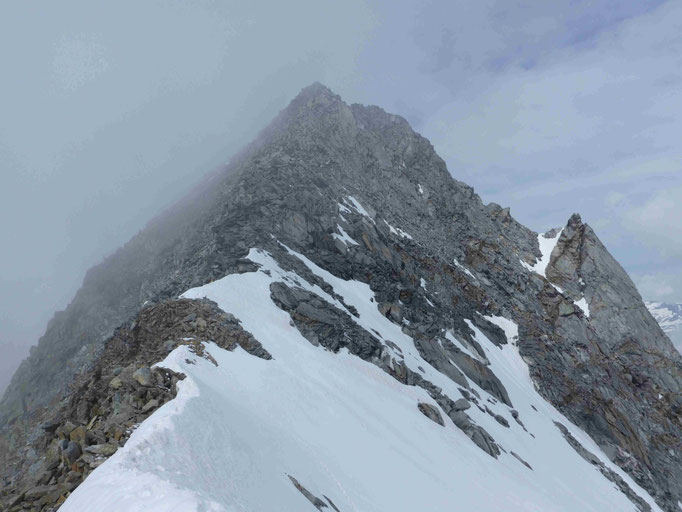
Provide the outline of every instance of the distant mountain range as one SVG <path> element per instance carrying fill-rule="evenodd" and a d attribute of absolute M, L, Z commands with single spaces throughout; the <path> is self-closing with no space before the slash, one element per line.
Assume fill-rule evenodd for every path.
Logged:
<path fill-rule="evenodd" d="M 646 302 L 646 306 L 665 332 L 671 339 L 678 350 L 682 351 L 682 303 L 672 303 Z"/>

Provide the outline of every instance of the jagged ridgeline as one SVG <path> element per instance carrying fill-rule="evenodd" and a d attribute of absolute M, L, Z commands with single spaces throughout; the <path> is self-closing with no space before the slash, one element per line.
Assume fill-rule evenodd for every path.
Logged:
<path fill-rule="evenodd" d="M 226 169 L 214 175 L 89 273 L 69 308 L 54 317 L 40 341 L 20 367 L 0 403 L 0 442 L 3 483 L 1 510 L 162 510 L 180 502 L 188 510 L 525 510 L 529 503 L 538 510 L 679 510 L 682 493 L 682 359 L 648 311 L 629 277 L 577 214 L 562 228 L 539 235 L 518 224 L 502 206 L 483 203 L 470 187 L 454 179 L 427 139 L 414 132 L 404 119 L 372 106 L 348 105 L 320 83 L 307 87 Z"/>

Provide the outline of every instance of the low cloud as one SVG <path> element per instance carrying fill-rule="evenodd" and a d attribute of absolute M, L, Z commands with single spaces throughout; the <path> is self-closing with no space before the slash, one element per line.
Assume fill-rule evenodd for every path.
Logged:
<path fill-rule="evenodd" d="M 643 297 L 650 301 L 667 302 L 676 302 L 681 299 L 676 290 L 679 290 L 682 285 L 682 275 L 673 275 L 666 273 L 660 274 L 635 274 L 632 276 L 635 283 Z"/>
<path fill-rule="evenodd" d="M 668 257 L 682 258 L 682 186 L 659 191 L 652 197 L 642 204 L 627 211 L 624 216 L 625 227 L 634 231 L 657 247 L 662 254 Z M 679 172 L 682 173 L 682 167 Z"/>

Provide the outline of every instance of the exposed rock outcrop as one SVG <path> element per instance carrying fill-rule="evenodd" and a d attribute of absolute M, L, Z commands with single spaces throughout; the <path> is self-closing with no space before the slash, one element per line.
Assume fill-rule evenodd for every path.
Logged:
<path fill-rule="evenodd" d="M 474 337 L 474 326 L 498 345 L 516 344 L 540 393 L 586 432 L 667 511 L 674 511 L 682 495 L 682 360 L 646 309 L 630 280 L 590 228 L 574 215 L 562 231 L 543 277 L 531 268 L 542 255 L 537 235 L 515 221 L 508 210 L 494 204 L 485 205 L 469 186 L 454 180 L 428 141 L 413 131 L 405 120 L 375 107 L 348 105 L 319 83 L 302 91 L 252 145 L 185 199 L 90 273 L 68 310 L 56 315 L 31 357 L 21 365 L 0 405 L 0 447 L 4 453 L 24 457 L 21 472 L 38 460 L 22 447 L 45 435 L 51 443 L 63 421 L 51 432 L 37 427 L 57 406 L 74 376 L 83 373 L 92 381 L 98 366 L 103 369 L 92 394 L 66 408 L 74 428 L 90 424 L 97 401 L 129 389 L 136 398 L 135 409 L 152 411 L 168 397 L 147 395 L 156 372 L 112 374 L 116 366 L 127 368 L 140 353 L 146 367 L 163 358 L 167 342 L 185 337 L 212 339 L 231 347 L 237 344 L 256 356 L 269 357 L 257 341 L 215 312 L 146 332 L 144 316 L 158 306 L 142 310 L 137 325 L 131 321 L 147 299 L 157 303 L 225 275 L 254 271 L 258 266 L 245 258 L 251 246 L 267 250 L 282 265 L 332 295 L 333 290 L 286 250 L 290 247 L 333 276 L 369 284 L 377 310 L 413 339 L 420 357 L 460 386 L 462 397 L 445 396 L 415 370 L 402 364 L 396 350 L 389 360 L 383 348 L 391 343 L 355 325 L 356 312 L 338 300 L 333 304 L 293 283 L 274 283 L 270 296 L 309 341 L 336 352 L 343 348 L 364 359 L 373 360 L 401 382 L 425 388 L 445 415 L 493 458 L 501 453 L 495 441 L 466 414 L 467 407 L 487 408 L 473 388 L 477 386 L 508 408 L 514 405 Z M 504 317 L 518 324 L 518 340 L 509 339 L 490 317 Z M 92 453 L 78 442 L 83 454 L 68 451 L 75 462 Z M 93 445 L 113 444 L 106 435 Z"/>
<path fill-rule="evenodd" d="M 91 369 L 78 376 L 58 410 L 51 414 L 39 426 L 39 434 L 30 440 L 28 445 L 6 459 L 3 474 L 3 487 L 0 493 L 0 510 L 15 511 L 30 509 L 49 511 L 56 510 L 76 487 L 97 467 L 124 445 L 135 428 L 158 408 L 175 397 L 178 383 L 185 376 L 162 367 L 152 366 L 180 344 L 189 345 L 197 357 L 205 357 L 202 341 L 210 340 L 229 351 L 238 346 L 255 356 L 267 359 L 271 357 L 250 334 L 242 329 L 235 318 L 223 312 L 209 301 L 179 299 L 145 307 L 133 322 L 118 329 L 106 343 L 102 353 Z"/>

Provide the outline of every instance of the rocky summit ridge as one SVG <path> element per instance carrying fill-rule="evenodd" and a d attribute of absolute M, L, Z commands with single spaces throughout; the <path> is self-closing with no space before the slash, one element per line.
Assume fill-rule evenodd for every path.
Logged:
<path fill-rule="evenodd" d="M 675 511 L 682 500 L 682 359 L 647 309 L 630 278 L 587 224 L 574 214 L 563 228 L 538 235 L 515 221 L 507 208 L 483 203 L 471 187 L 454 179 L 433 147 L 402 118 L 372 106 L 349 105 L 320 83 L 305 88 L 253 143 L 105 261 L 90 270 L 70 306 L 51 320 L 45 334 L 18 370 L 0 403 L 0 444 L 6 489 L 0 497 L 9 510 L 57 508 L 98 467 L 127 441 L 131 431 L 174 396 L 188 366 L 164 371 L 150 369 L 170 352 L 187 350 L 210 359 L 211 349 L 196 340 L 212 341 L 226 351 L 240 347 L 252 357 L 272 362 L 265 332 L 228 308 L 225 295 L 177 298 L 191 289 L 205 289 L 224 280 L 268 279 L 266 300 L 288 316 L 292 328 L 319 350 L 348 354 L 369 363 L 403 385 L 426 395 L 414 409 L 441 426 L 461 432 L 484 456 L 500 460 L 511 454 L 532 472 L 534 464 L 505 443 L 507 431 L 530 433 L 507 378 L 500 373 L 490 350 L 517 351 L 537 393 L 563 416 L 552 417 L 567 446 L 622 494 L 636 510 L 652 510 L 645 491 L 663 511 Z M 315 494 L 294 474 L 289 483 L 316 508 L 343 509 L 332 496 Z M 372 293 L 367 302 L 354 303 L 343 283 L 359 283 Z M 580 427 L 595 444 L 591 449 L 567 423 Z M 157 386 L 144 385 L 133 374 L 146 367 L 145 377 Z M 379 312 L 375 329 L 365 321 Z"/>

